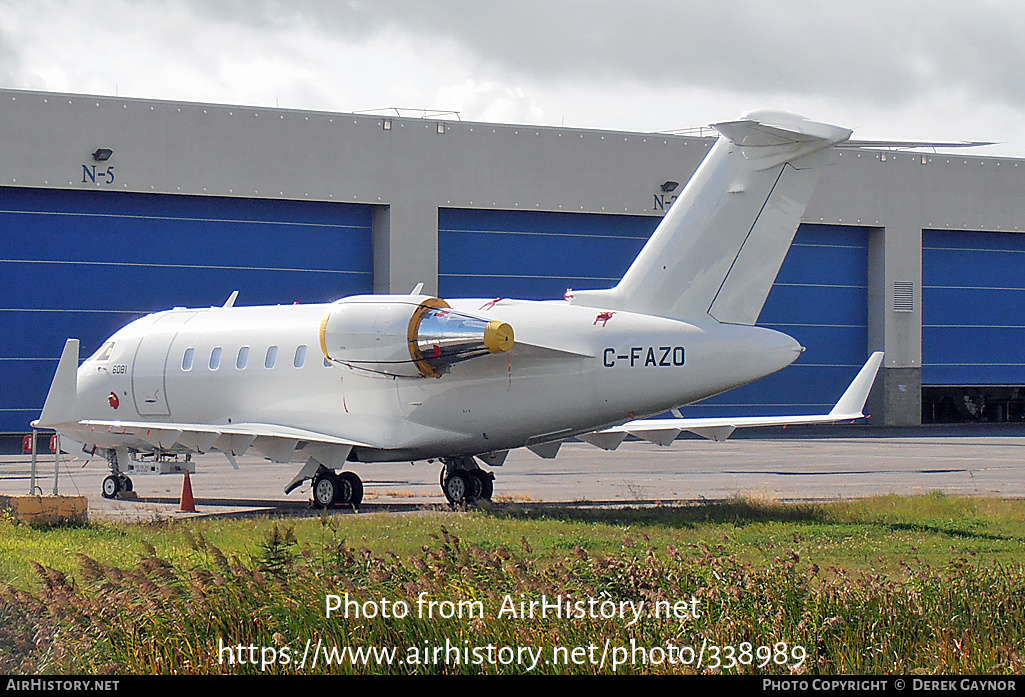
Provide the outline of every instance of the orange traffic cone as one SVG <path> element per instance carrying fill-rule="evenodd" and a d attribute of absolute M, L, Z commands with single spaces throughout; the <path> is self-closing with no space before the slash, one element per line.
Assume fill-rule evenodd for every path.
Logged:
<path fill-rule="evenodd" d="M 179 512 L 196 512 L 195 503 L 190 478 L 189 472 L 187 469 L 184 476 L 183 488 L 181 496 Z"/>

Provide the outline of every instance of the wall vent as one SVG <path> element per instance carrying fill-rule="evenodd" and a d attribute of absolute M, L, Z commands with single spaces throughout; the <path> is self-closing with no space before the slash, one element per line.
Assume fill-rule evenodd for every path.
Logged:
<path fill-rule="evenodd" d="M 905 281 L 894 281 L 893 286 L 893 308 L 895 312 L 914 312 L 914 286 L 913 282 Z"/>

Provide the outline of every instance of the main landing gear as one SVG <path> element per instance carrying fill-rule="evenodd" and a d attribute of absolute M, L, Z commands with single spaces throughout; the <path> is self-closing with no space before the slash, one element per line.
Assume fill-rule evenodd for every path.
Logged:
<path fill-rule="evenodd" d="M 341 507 L 347 507 L 358 508 L 362 501 L 364 490 L 362 481 L 356 474 L 350 471 L 335 472 L 324 467 L 314 477 L 312 483 L 313 503 L 316 508 Z"/>
<path fill-rule="evenodd" d="M 450 503 L 455 506 L 464 505 L 471 505 L 483 500 L 490 501 L 492 497 L 494 488 L 494 474 L 482 470 L 473 456 L 461 456 L 459 457 L 441 458 L 443 465 L 440 474 L 440 482 L 443 492 Z"/>
<path fill-rule="evenodd" d="M 129 492 L 133 490 L 133 484 L 131 479 L 120 470 L 117 453 L 115 449 L 110 449 L 107 453 L 108 464 L 112 473 L 103 480 L 101 489 L 101 493 L 104 498 L 113 499 L 121 492 Z"/>

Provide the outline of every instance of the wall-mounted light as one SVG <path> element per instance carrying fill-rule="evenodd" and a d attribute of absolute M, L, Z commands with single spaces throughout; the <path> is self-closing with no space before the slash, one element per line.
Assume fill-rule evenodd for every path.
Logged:
<path fill-rule="evenodd" d="M 391 119 L 384 119 L 382 124 L 383 128 L 383 130 L 388 131 L 392 129 L 392 123 Z"/>
<path fill-rule="evenodd" d="M 662 192 L 668 193 L 672 192 L 679 186 L 679 182 L 668 180 L 659 186 Z"/>
<path fill-rule="evenodd" d="M 94 161 L 101 162 L 109 160 L 112 155 L 112 150 L 108 148 L 99 148 L 91 154 Z"/>
<path fill-rule="evenodd" d="M 445 132 L 445 124 L 439 122 L 437 125 L 437 133 L 440 134 L 444 134 Z"/>

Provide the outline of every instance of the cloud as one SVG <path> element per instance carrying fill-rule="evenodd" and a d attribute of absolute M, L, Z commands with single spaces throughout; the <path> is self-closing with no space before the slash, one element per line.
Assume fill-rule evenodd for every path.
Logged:
<path fill-rule="evenodd" d="M 541 123 L 545 120 L 543 111 L 531 97 L 520 88 L 489 81 L 480 82 L 470 79 L 459 84 L 441 87 L 434 101 L 435 105 L 446 105 L 462 114 L 472 115 L 473 120 L 504 123 Z"/>
<path fill-rule="evenodd" d="M 507 3 L 481 3 L 475 0 L 409 0 L 336 2 L 332 0 L 202 2 L 195 0 L 189 3 L 199 13 L 279 31 L 309 24 L 344 41 L 361 41 L 382 33 L 414 35 L 423 43 L 450 42 L 464 48 L 484 70 L 524 79 L 605 84 L 627 80 L 655 87 L 696 87 L 762 94 L 785 92 L 866 99 L 875 103 L 910 102 L 924 92 L 955 84 L 990 99 L 1025 102 L 1025 74 L 1018 69 L 1025 57 L 1020 37 L 1025 31 L 1025 6 L 1010 2 L 941 3 L 919 1 L 895 2 L 872 0 L 844 4 L 794 0 L 781 1 L 745 0 L 718 3 L 642 0 L 626 3 L 610 0 L 523 0 Z"/>
<path fill-rule="evenodd" d="M 0 0 L 0 84 L 7 87 L 343 111 L 395 106 L 460 110 L 464 119 L 559 124 L 630 130 L 673 129 L 729 117 L 751 107 L 771 106 L 868 129 L 873 137 L 1017 139 L 1025 100 L 1025 42 L 1025 5 L 1002 1 L 959 3 L 864 1 L 846 4 L 802 0 L 697 2 L 677 0 L 526 0 L 484 3 L 468 0 L 112 0 L 97 4 L 67 0 Z"/>

